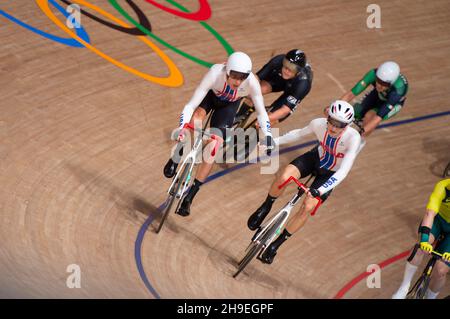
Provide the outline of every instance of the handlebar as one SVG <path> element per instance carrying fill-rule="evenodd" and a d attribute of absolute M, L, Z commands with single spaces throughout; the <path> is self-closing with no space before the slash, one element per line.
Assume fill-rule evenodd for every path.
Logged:
<path fill-rule="evenodd" d="M 188 129 L 199 132 L 203 135 L 204 135 L 210 138 L 216 142 L 214 148 L 211 153 L 211 157 L 212 155 L 214 157 L 217 152 L 217 150 L 219 147 L 219 142 L 221 139 L 221 138 L 214 134 L 211 134 L 202 129 L 197 129 L 192 125 L 189 123 L 185 123 L 182 129 L 179 134 L 179 140 L 183 134 L 184 130 Z"/>
<path fill-rule="evenodd" d="M 286 185 L 292 181 L 293 181 L 302 189 L 306 192 L 309 192 L 309 188 L 305 185 L 292 176 L 290 176 L 285 182 L 278 186 L 279 189 L 281 189 L 286 186 Z M 317 210 L 322 203 L 323 202 L 322 200 L 318 195 L 317 197 L 313 197 L 315 198 L 319 201 L 318 202 L 316 206 L 312 212 L 311 211 L 311 216 L 314 216 Z"/>

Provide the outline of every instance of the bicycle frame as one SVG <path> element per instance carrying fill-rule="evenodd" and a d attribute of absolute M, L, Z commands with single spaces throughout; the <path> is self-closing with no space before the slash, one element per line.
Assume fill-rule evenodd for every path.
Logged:
<path fill-rule="evenodd" d="M 186 156 L 176 173 L 168 190 L 168 194 L 170 195 L 177 180 L 181 172 L 183 172 L 185 166 L 190 164 L 188 175 L 185 181 L 181 181 L 183 184 L 179 190 L 177 194 L 174 194 L 176 198 L 181 198 L 185 193 L 187 189 L 192 176 L 192 173 L 198 153 L 202 146 L 203 135 L 208 135 L 211 139 L 216 140 L 216 144 L 211 154 L 213 157 L 215 154 L 219 146 L 218 139 L 216 135 L 206 133 L 204 130 L 195 130 L 193 126 L 189 124 L 185 124 L 182 130 L 188 128 L 194 131 L 200 131 L 202 134 L 198 134 L 194 141 L 193 146 L 190 152 Z"/>
<path fill-rule="evenodd" d="M 300 199 L 303 194 L 299 190 L 293 197 L 276 215 L 272 217 L 266 225 L 261 229 L 253 240 L 254 241 L 259 241 L 262 236 L 268 228 L 272 226 L 275 222 L 281 218 L 282 222 L 274 234 L 272 234 L 264 248 L 263 252 L 267 246 L 268 247 L 275 237 L 280 234 L 282 229 L 287 221 L 291 213 L 293 207 L 298 203 Z M 312 176 L 311 175 L 304 184 L 298 181 L 295 177 L 291 176 L 285 182 L 278 186 L 280 190 L 293 180 L 304 193 L 308 191 L 306 184 L 311 180 Z M 311 213 L 311 216 L 314 216 L 318 208 L 322 204 L 322 200 L 319 196 L 315 198 L 319 200 L 318 201 L 317 205 Z"/>

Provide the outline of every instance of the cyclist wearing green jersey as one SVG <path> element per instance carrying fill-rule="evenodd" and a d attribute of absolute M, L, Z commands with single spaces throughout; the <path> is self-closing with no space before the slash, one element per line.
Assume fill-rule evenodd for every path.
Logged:
<path fill-rule="evenodd" d="M 391 118 L 398 113 L 404 104 L 408 88 L 408 82 L 404 75 L 400 74 L 400 69 L 398 64 L 391 61 L 382 63 L 378 68 L 372 69 L 348 92 L 343 95 L 340 100 L 349 102 L 364 91 L 370 84 L 374 87 L 364 98 L 360 103 L 355 103 L 354 107 L 355 113 L 355 120 L 362 120 L 362 126 L 363 130 L 361 133 L 363 137 L 370 135 L 380 122 Z"/>
<path fill-rule="evenodd" d="M 420 235 L 419 241 L 421 250 L 414 249 L 406 264 L 403 281 L 400 287 L 392 297 L 394 299 L 404 299 L 408 292 L 410 284 L 419 265 L 420 265 L 425 253 L 430 253 L 433 249 L 432 243 L 441 236 L 441 241 L 435 250 L 443 255 L 443 260 L 436 262 L 435 270 L 432 274 L 430 284 L 426 294 L 426 299 L 435 299 L 445 284 L 446 276 L 450 267 L 450 179 L 446 179 L 437 183 L 431 196 L 428 203 L 426 213 L 419 229 Z"/>

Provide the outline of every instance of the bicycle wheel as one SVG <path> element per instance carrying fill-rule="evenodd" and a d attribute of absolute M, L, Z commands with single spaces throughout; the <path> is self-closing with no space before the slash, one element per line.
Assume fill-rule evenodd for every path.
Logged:
<path fill-rule="evenodd" d="M 425 274 L 422 274 L 421 276 L 416 282 L 413 287 L 408 293 L 406 297 L 406 299 L 424 299 L 424 297 L 430 281 L 430 277 Z"/>
<path fill-rule="evenodd" d="M 259 254 L 266 245 L 266 247 L 270 244 L 269 239 L 273 237 L 273 236 L 281 225 L 282 225 L 284 217 L 286 213 L 279 217 L 261 236 L 261 240 L 256 241 L 252 241 L 249 248 L 247 248 L 248 252 L 238 264 L 238 269 L 232 278 L 235 278 L 239 275 L 255 256 Z"/>
<path fill-rule="evenodd" d="M 156 231 L 157 235 L 159 233 L 167 217 L 176 198 L 176 194 L 177 194 L 183 182 L 186 178 L 189 171 L 189 163 L 186 164 L 184 168 L 182 173 L 175 183 L 174 187 L 173 188 L 174 191 L 170 194 L 169 195 L 168 199 L 168 203 L 165 208 L 159 225 Z M 180 202 L 181 202 L 181 197 L 178 201 L 178 203 L 177 207 L 178 207 Z"/>
<path fill-rule="evenodd" d="M 244 269 L 253 258 L 262 250 L 264 243 L 262 242 L 252 242 L 252 246 L 244 257 L 239 263 L 238 265 L 238 269 L 234 275 L 233 274 L 233 278 L 236 278 Z"/>
<path fill-rule="evenodd" d="M 443 177 L 445 178 L 450 176 L 450 163 L 448 163 L 443 173 Z"/>

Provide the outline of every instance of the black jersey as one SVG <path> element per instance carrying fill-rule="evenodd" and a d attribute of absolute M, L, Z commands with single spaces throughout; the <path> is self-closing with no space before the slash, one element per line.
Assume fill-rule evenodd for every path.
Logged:
<path fill-rule="evenodd" d="M 309 63 L 301 70 L 297 76 L 289 80 L 285 80 L 282 78 L 281 71 L 283 64 L 284 54 L 273 57 L 263 68 L 261 68 L 257 73 L 258 78 L 267 82 L 272 86 L 272 92 L 278 92 L 283 91 L 283 101 L 277 101 L 279 105 L 287 105 L 293 112 L 297 106 L 305 97 L 309 92 L 312 86 L 313 74 L 311 66 Z"/>

